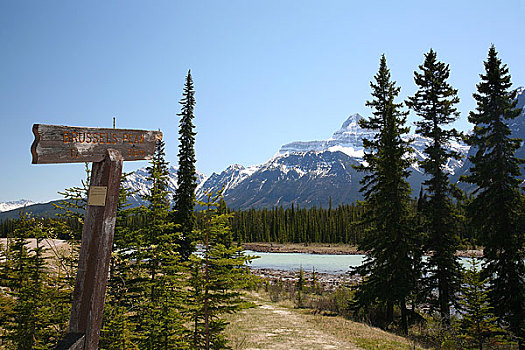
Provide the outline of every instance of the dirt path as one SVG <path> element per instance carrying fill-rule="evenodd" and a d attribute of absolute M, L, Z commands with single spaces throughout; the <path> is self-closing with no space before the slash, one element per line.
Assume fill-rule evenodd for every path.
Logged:
<path fill-rule="evenodd" d="M 257 307 L 245 310 L 233 316 L 227 332 L 233 349 L 254 350 L 270 350 L 289 349 L 300 350 L 343 349 L 362 349 L 351 343 L 340 339 L 318 328 L 311 319 L 313 315 L 304 314 L 300 311 L 268 302 L 260 298 L 256 298 Z"/>

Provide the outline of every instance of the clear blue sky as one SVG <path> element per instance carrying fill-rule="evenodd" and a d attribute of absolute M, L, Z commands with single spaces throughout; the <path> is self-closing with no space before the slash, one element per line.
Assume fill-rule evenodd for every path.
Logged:
<path fill-rule="evenodd" d="M 468 129 L 467 112 L 475 106 L 472 96 L 490 45 L 494 43 L 504 63 L 508 64 L 515 86 L 525 85 L 525 0 L 493 1 L 284 1 L 278 0 L 238 1 L 18 1 L 0 1 L 0 151 L 0 202 L 24 198 L 41 201 L 61 198 L 56 192 L 78 183 L 83 176 L 83 165 L 31 165 L 30 148 L 33 139 L 31 128 L 33 123 L 102 127 L 111 127 L 113 116 L 117 116 L 117 128 L 162 129 L 165 136 L 168 160 L 176 166 L 179 103 L 186 73 L 191 68 L 195 83 L 197 104 L 195 112 L 197 168 L 208 175 L 235 163 L 249 165 L 266 162 L 283 144 L 297 140 L 327 139 L 353 112 L 368 116 L 370 112 L 364 105 L 370 94 L 369 82 L 377 71 L 380 54 L 385 53 L 393 78 L 402 87 L 401 98 L 414 93 L 413 72 L 431 47 L 437 51 L 439 59 L 451 65 L 451 84 L 459 89 L 461 118 L 458 128 Z M 146 162 L 126 162 L 126 170 L 145 166 Z"/>

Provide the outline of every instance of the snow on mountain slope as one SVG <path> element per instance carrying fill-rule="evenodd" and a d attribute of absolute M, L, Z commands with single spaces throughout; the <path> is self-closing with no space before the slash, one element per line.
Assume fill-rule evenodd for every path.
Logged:
<path fill-rule="evenodd" d="M 328 140 L 298 141 L 283 145 L 276 154 L 266 163 L 246 168 L 240 165 L 232 165 L 219 174 L 213 173 L 200 187 L 197 197 L 202 197 L 205 191 L 218 191 L 223 185 L 225 201 L 233 208 L 268 207 L 275 205 L 289 206 L 293 203 L 304 206 L 327 205 L 332 198 L 332 205 L 352 202 L 361 198 L 359 181 L 362 175 L 351 166 L 363 163 L 364 149 L 363 140 L 373 138 L 376 132 L 359 127 L 359 120 L 365 118 L 357 114 L 353 114 L 346 119 L 340 128 Z M 416 161 L 412 164 L 412 170 L 409 180 L 413 188 L 419 188 L 425 176 L 416 162 L 425 159 L 424 149 L 432 140 L 415 134 L 405 136 L 412 141 L 413 155 Z M 450 160 L 444 169 L 452 175 L 463 166 L 465 160 Z M 448 147 L 464 157 L 470 148 L 461 142 L 451 142 Z"/>
<path fill-rule="evenodd" d="M 258 165 L 247 167 L 237 164 L 235 164 L 230 166 L 222 172 L 220 174 L 214 173 L 209 177 L 200 183 L 196 191 L 196 195 L 197 199 L 204 199 L 207 192 L 212 191 L 215 193 L 223 188 L 224 193 L 226 193 L 237 186 L 240 183 L 254 174 L 262 166 Z"/>
<path fill-rule="evenodd" d="M 469 146 L 462 142 L 452 141 L 447 146 L 447 148 L 456 152 L 463 158 L 459 160 L 453 159 L 449 159 L 445 167 L 445 171 L 451 175 L 453 175 L 457 170 L 463 166 L 465 158 L 469 150 Z M 420 161 L 426 159 L 426 155 L 424 153 L 424 148 L 431 143 L 431 139 L 415 134 L 407 136 L 413 139 L 412 146 L 417 161 Z M 417 162 L 411 165 L 415 170 L 420 171 Z"/>
<path fill-rule="evenodd" d="M 343 124 L 341 128 L 334 133 L 330 139 L 322 141 L 294 142 L 282 146 L 278 153 L 283 155 L 298 152 L 305 152 L 340 151 L 361 162 L 364 154 L 363 139 L 371 139 L 375 136 L 376 132 L 359 127 L 359 120 L 366 119 L 358 114 L 353 114 Z M 425 159 L 424 148 L 432 141 L 429 139 L 416 134 L 406 135 L 404 138 L 413 140 L 412 147 L 413 147 L 416 160 L 421 160 Z M 469 147 L 463 143 L 457 142 L 450 142 L 449 147 L 464 156 L 468 151 Z M 450 160 L 446 167 L 446 171 L 453 174 L 455 170 L 463 165 L 463 161 Z M 416 162 L 413 166 L 414 170 L 420 171 Z"/>
<path fill-rule="evenodd" d="M 145 167 L 138 169 L 131 174 L 127 176 L 124 186 L 136 192 L 132 196 L 135 202 L 141 203 L 142 201 L 141 196 L 147 195 L 151 186 L 151 181 L 147 181 L 148 173 Z M 168 187 L 170 195 L 170 200 L 173 200 L 172 196 L 178 186 L 177 185 L 177 175 L 178 169 L 173 166 L 169 166 L 169 172 Z M 206 180 L 206 176 L 202 173 L 197 170 L 197 183 L 199 187 Z"/>
<path fill-rule="evenodd" d="M 329 150 L 332 151 L 341 151 L 349 155 L 349 156 L 359 158 L 363 156 L 363 139 L 368 138 L 373 138 L 376 132 L 361 128 L 358 123 L 363 117 L 358 114 L 353 114 L 343 124 L 341 128 L 334 133 L 330 139 L 319 141 L 297 141 L 282 146 L 278 153 L 281 154 L 287 154 L 296 152 L 323 151 Z"/>
<path fill-rule="evenodd" d="M 238 181 L 236 186 L 225 192 L 224 197 L 228 205 L 232 208 L 247 209 L 253 207 L 269 207 L 280 205 L 287 207 L 294 203 L 300 206 L 327 206 L 331 197 L 334 205 L 346 202 L 348 198 L 357 198 L 358 186 L 352 185 L 359 182 L 360 177 L 352 166 L 359 164 L 356 160 L 341 152 L 320 151 L 312 152 L 295 152 L 281 155 L 277 155 L 266 163 L 259 166 L 253 174 Z M 222 186 L 218 183 L 206 183 L 203 187 Z M 210 178 L 222 179 L 224 173 L 212 175 Z"/>
<path fill-rule="evenodd" d="M 0 212 L 3 212 L 31 205 L 36 203 L 30 200 L 22 199 L 20 200 L 15 201 L 1 202 L 0 205 Z"/>

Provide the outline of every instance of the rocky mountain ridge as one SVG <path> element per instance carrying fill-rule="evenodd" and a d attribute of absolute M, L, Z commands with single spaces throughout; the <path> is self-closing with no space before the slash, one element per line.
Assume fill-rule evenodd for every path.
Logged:
<path fill-rule="evenodd" d="M 4 202 L 0 202 L 0 212 L 3 212 L 12 210 L 32 205 L 37 203 L 30 200 L 24 199 L 19 200 Z"/>

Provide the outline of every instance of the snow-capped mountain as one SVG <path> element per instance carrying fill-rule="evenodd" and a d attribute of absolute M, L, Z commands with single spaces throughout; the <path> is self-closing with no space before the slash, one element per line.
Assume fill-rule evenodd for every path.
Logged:
<path fill-rule="evenodd" d="M 3 212 L 11 210 L 20 208 L 26 206 L 32 205 L 36 203 L 30 200 L 22 199 L 21 200 L 4 202 L 0 202 L 0 212 Z"/>
<path fill-rule="evenodd" d="M 376 132 L 359 127 L 359 120 L 364 118 L 357 113 L 348 117 L 330 139 L 317 141 L 297 141 L 282 146 L 275 156 L 266 163 L 245 168 L 239 165 L 230 166 L 220 174 L 213 174 L 200 186 L 198 196 L 209 190 L 218 191 L 224 184 L 224 195 L 226 201 L 231 208 L 270 207 L 276 205 L 289 206 L 293 203 L 303 206 L 328 205 L 331 198 L 333 205 L 352 202 L 361 198 L 359 191 L 359 182 L 362 177 L 352 166 L 362 164 L 364 152 L 363 139 L 374 137 Z M 406 136 L 413 140 L 414 155 L 417 160 L 424 159 L 423 149 L 431 140 L 417 135 Z M 414 162 L 409 180 L 412 185 L 419 187 L 424 177 L 416 162 Z M 468 151 L 468 146 L 455 141 L 448 146 L 465 156 Z M 463 161 L 451 160 L 445 169 L 452 174 L 463 165 Z"/>
<path fill-rule="evenodd" d="M 362 159 L 363 155 L 363 139 L 370 139 L 374 137 L 375 132 L 361 128 L 358 123 L 363 117 L 358 114 L 353 114 L 343 124 L 341 128 L 334 133 L 330 139 L 321 141 L 309 141 L 305 142 L 299 141 L 293 142 L 282 146 L 278 153 L 282 155 L 300 152 L 308 152 L 313 151 L 317 152 L 324 151 L 340 151 L 354 158 Z"/>
<path fill-rule="evenodd" d="M 230 167 L 220 174 L 213 174 L 201 187 L 201 191 L 218 190 L 225 182 L 224 198 L 231 208 L 271 207 L 275 205 L 290 206 L 294 203 L 303 206 L 312 206 L 327 205 L 331 196 L 334 204 L 346 202 L 346 198 L 356 198 L 358 187 L 352 184 L 358 183 L 361 177 L 351 166 L 359 164 L 356 160 L 341 152 L 320 151 L 313 152 L 294 152 L 283 155 L 277 155 L 264 164 L 247 168 L 239 166 L 234 169 Z M 246 177 L 247 173 L 252 174 Z"/>
<path fill-rule="evenodd" d="M 374 137 L 374 132 L 360 127 L 359 120 L 363 118 L 358 113 L 348 117 L 337 131 L 328 140 L 308 141 L 297 141 L 283 145 L 274 157 L 264 164 L 256 165 L 246 168 L 240 165 L 232 165 L 219 174 L 214 173 L 200 186 L 198 196 L 209 190 L 218 191 L 223 185 L 225 200 L 231 208 L 269 207 L 277 205 L 289 206 L 293 203 L 301 206 L 328 205 L 331 199 L 333 205 L 353 202 L 361 197 L 359 191 L 362 175 L 353 169 L 351 165 L 362 164 L 364 152 L 363 139 Z M 474 151 L 462 142 L 452 142 L 447 146 L 464 157 L 460 160 L 450 160 L 445 168 L 454 182 L 471 167 L 467 157 Z M 423 150 L 431 140 L 416 134 L 406 136 L 411 139 L 415 160 L 425 159 Z M 414 192 L 418 191 L 425 177 L 417 162 L 412 164 L 409 180 Z M 525 139 L 525 111 L 509 124 L 514 137 Z M 518 88 L 518 98 L 517 107 L 523 109 L 525 105 L 525 88 Z M 525 145 L 516 152 L 518 157 L 525 158 Z"/>
<path fill-rule="evenodd" d="M 278 153 L 283 155 L 293 153 L 301 152 L 340 151 L 355 159 L 361 163 L 364 153 L 363 139 L 371 139 L 375 136 L 375 132 L 370 130 L 359 127 L 359 120 L 366 119 L 358 114 L 353 114 L 345 121 L 340 129 L 336 131 L 330 139 L 323 141 L 293 142 L 282 146 Z M 428 138 L 423 137 L 417 134 L 412 134 L 405 137 L 407 139 L 412 139 L 412 145 L 416 160 L 423 160 L 425 157 L 423 152 L 425 147 L 432 141 Z M 457 142 L 450 142 L 449 147 L 464 156 L 468 151 L 469 147 L 463 143 Z M 450 160 L 446 167 L 446 171 L 453 174 L 455 170 L 463 165 L 463 161 Z M 420 171 L 416 163 L 413 164 L 414 170 Z"/>
<path fill-rule="evenodd" d="M 131 190 L 135 192 L 130 200 L 132 205 L 139 205 L 144 203 L 141 197 L 149 193 L 149 189 L 151 186 L 151 181 L 147 181 L 148 173 L 145 167 L 138 169 L 131 174 L 126 177 L 126 180 L 123 185 Z M 168 186 L 170 195 L 171 197 L 177 187 L 177 175 L 178 169 L 173 166 L 169 167 L 169 175 Z M 199 186 L 206 180 L 206 176 L 202 172 L 197 171 L 197 182 Z M 174 199 L 170 197 L 170 201 Z"/>
<path fill-rule="evenodd" d="M 235 164 L 230 166 L 220 174 L 214 173 L 204 181 L 197 187 L 196 196 L 199 199 L 204 199 L 207 192 L 211 190 L 215 193 L 222 188 L 224 192 L 222 193 L 227 193 L 235 188 L 243 181 L 253 175 L 260 167 L 260 165 L 256 165 L 249 167 L 245 167 L 239 164 Z"/>

